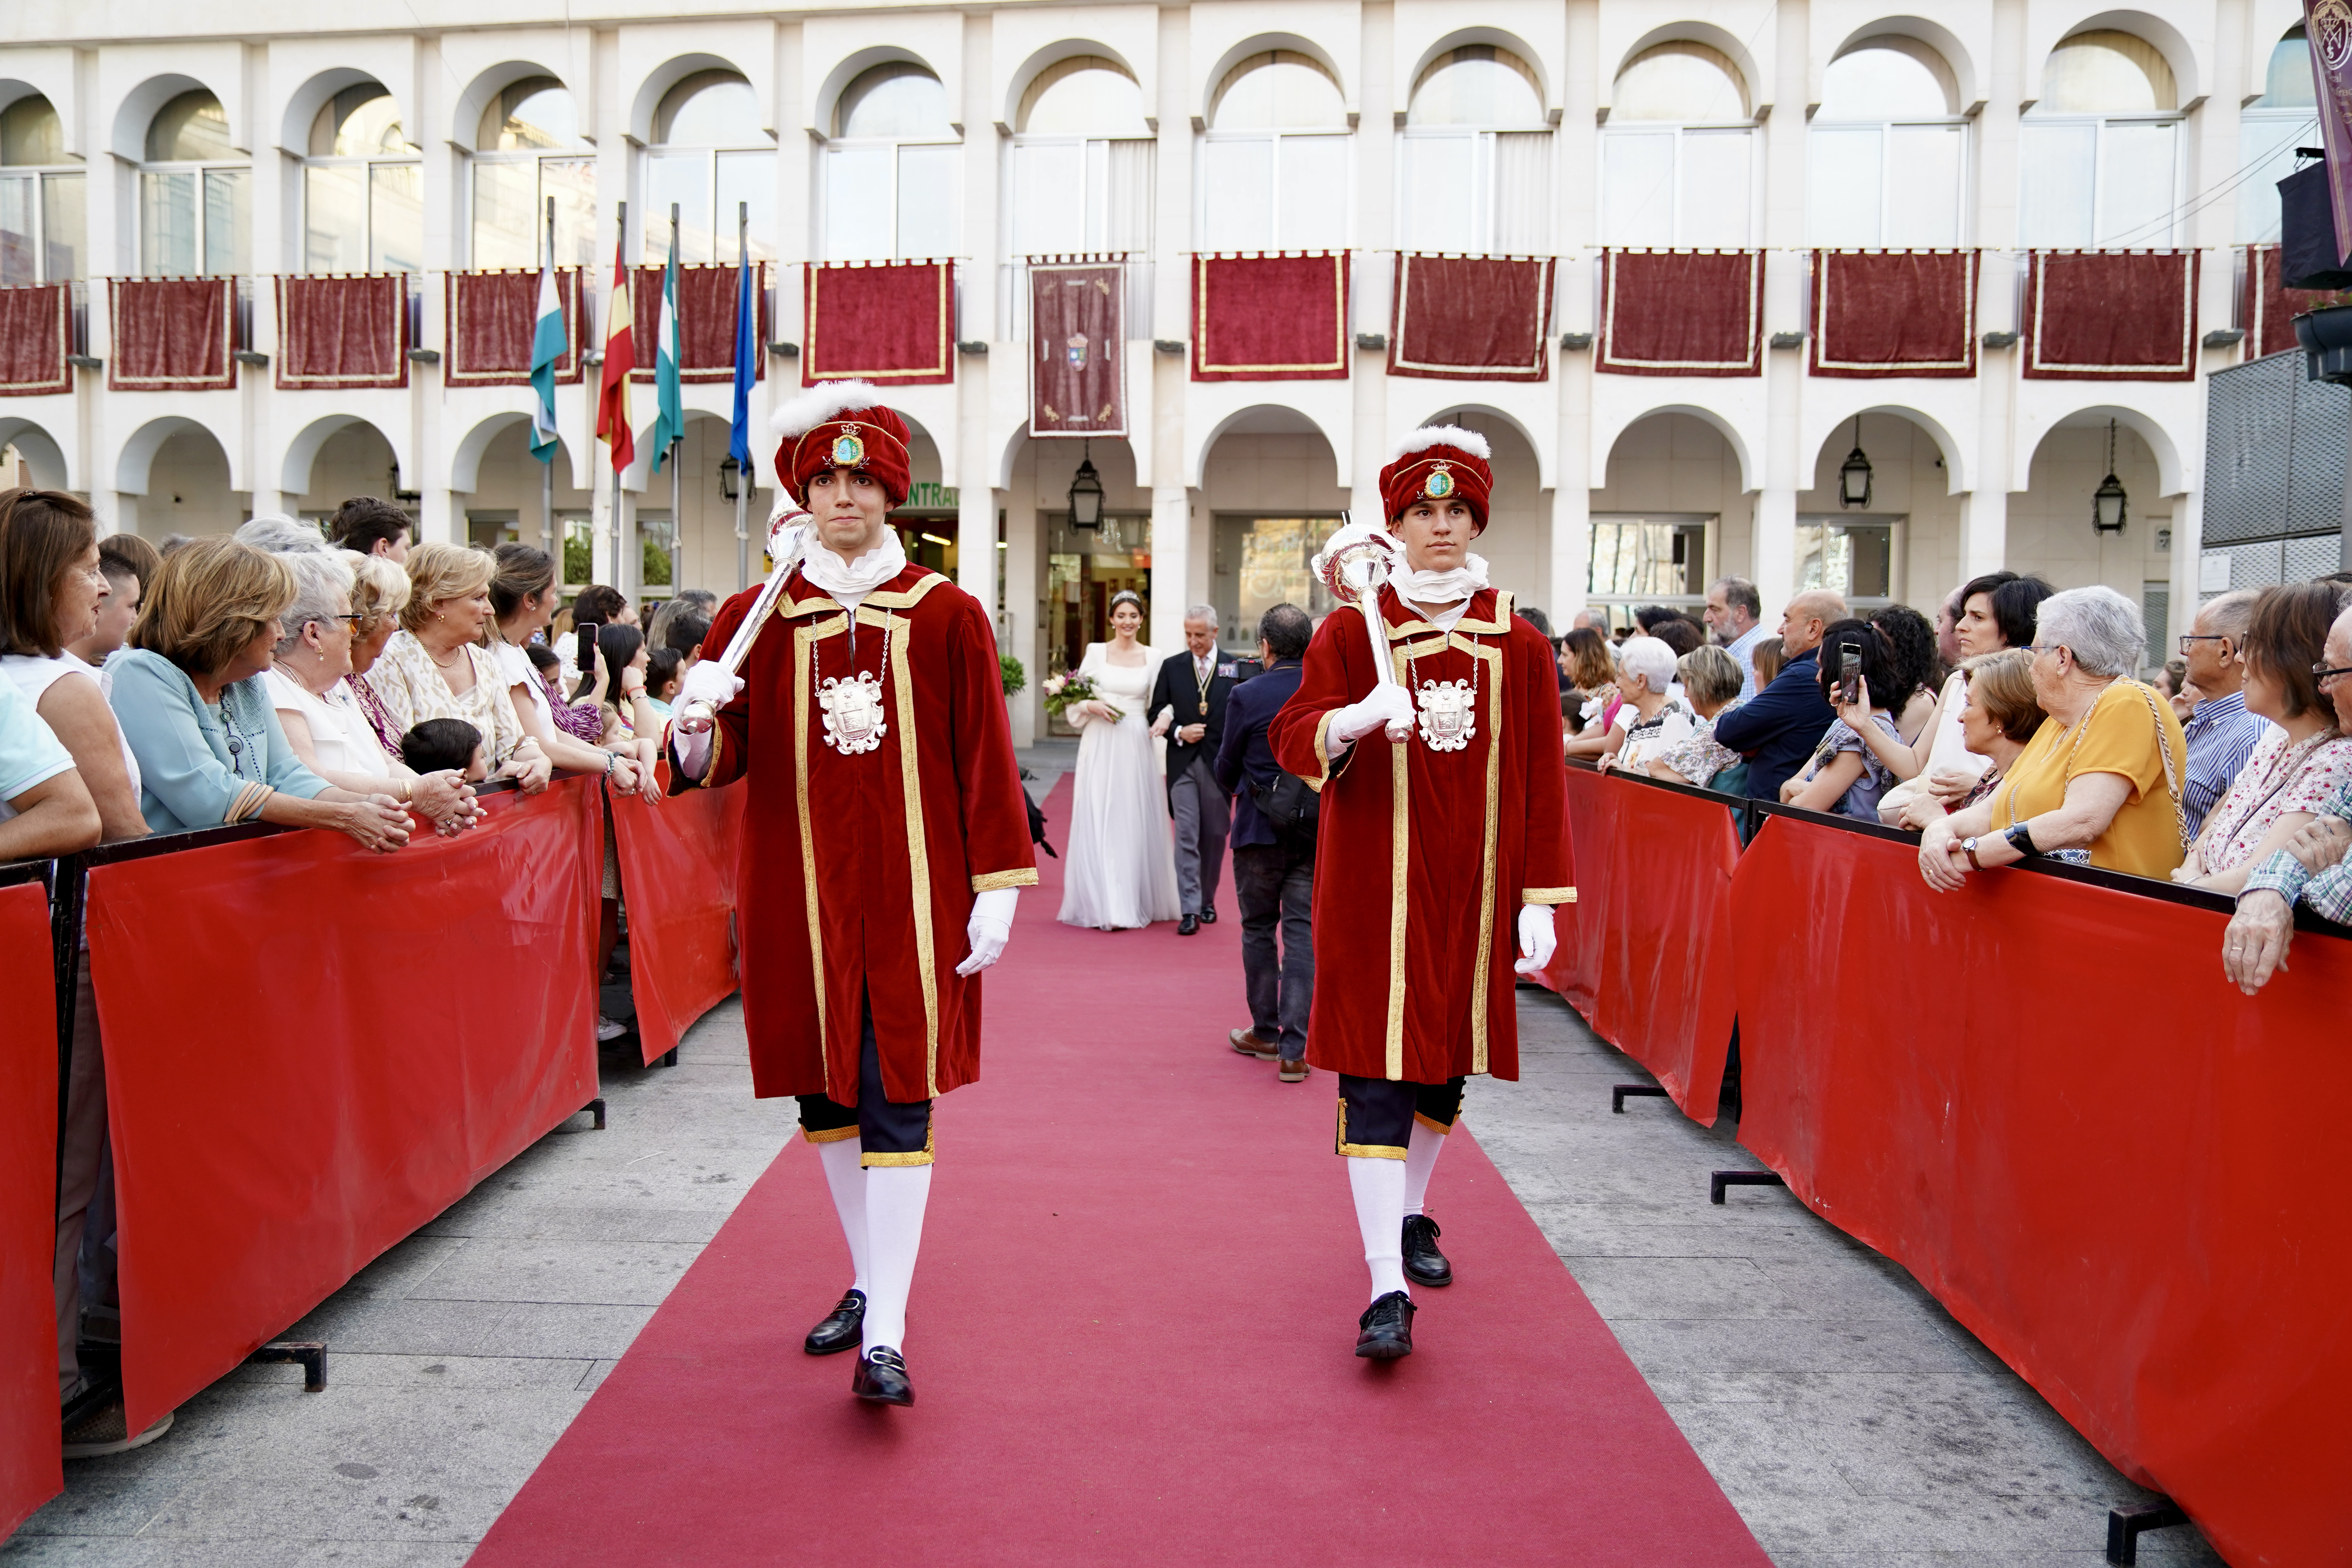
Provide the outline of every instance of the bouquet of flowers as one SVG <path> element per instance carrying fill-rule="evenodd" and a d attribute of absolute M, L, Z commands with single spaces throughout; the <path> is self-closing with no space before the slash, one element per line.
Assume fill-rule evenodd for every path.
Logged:
<path fill-rule="evenodd" d="M 1058 673 L 1047 678 L 1041 686 L 1046 710 L 1053 716 L 1063 717 L 1067 710 L 1082 702 L 1099 700 L 1092 679 L 1080 674 Z M 1114 706 L 1105 703 L 1114 721 L 1124 718 L 1123 713 Z"/>

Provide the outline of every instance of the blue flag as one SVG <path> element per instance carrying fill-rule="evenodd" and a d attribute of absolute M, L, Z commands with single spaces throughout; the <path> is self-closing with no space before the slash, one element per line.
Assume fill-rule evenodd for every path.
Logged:
<path fill-rule="evenodd" d="M 754 334 L 755 321 L 751 279 L 753 275 L 746 257 L 739 261 L 739 283 L 734 347 L 732 409 L 729 452 L 742 468 L 742 484 L 748 489 L 751 483 L 752 460 L 750 444 L 750 400 L 756 370 Z"/>

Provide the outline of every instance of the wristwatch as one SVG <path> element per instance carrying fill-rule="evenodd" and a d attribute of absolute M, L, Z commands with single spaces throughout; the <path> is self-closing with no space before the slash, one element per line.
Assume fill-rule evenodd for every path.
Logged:
<path fill-rule="evenodd" d="M 1961 846 L 1969 861 L 1972 867 L 1979 870 L 1985 869 L 1978 857 L 1979 837 L 1973 836 L 1961 841 Z"/>

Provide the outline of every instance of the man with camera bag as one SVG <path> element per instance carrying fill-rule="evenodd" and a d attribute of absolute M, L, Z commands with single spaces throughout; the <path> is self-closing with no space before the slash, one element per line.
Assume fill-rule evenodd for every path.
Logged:
<path fill-rule="evenodd" d="M 1265 671 L 1234 689 L 1226 703 L 1224 731 L 1213 770 L 1224 793 L 1238 796 L 1230 843 L 1242 922 L 1245 991 L 1252 1024 L 1229 1035 L 1234 1050 L 1278 1062 L 1281 1082 L 1306 1080 L 1305 1046 L 1314 981 L 1311 917 L 1317 797 L 1302 780 L 1281 770 L 1266 737 L 1273 717 L 1299 688 L 1302 660 L 1313 631 L 1311 620 L 1298 606 L 1285 603 L 1269 608 L 1261 619 L 1260 653 Z"/>

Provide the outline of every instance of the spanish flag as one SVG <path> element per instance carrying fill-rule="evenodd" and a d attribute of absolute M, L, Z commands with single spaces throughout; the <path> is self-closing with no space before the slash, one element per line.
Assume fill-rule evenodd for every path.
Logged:
<path fill-rule="evenodd" d="M 634 461 L 634 438 L 629 410 L 629 383 L 635 363 L 630 276 L 625 262 L 622 243 L 616 242 L 615 263 L 604 360 L 596 436 L 611 447 L 613 470 L 616 475 L 625 470 Z"/>

